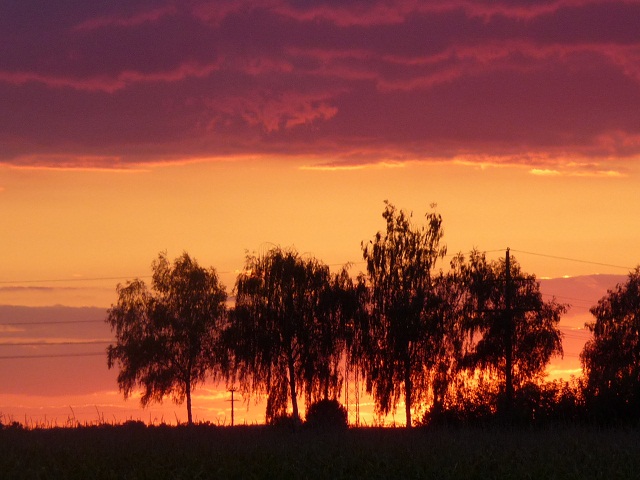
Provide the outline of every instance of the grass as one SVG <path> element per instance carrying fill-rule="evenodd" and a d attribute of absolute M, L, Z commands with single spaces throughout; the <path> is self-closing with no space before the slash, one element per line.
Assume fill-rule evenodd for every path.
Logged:
<path fill-rule="evenodd" d="M 3 478 L 120 479 L 188 479 L 206 478 L 251 479 L 290 479 L 483 478 L 551 479 L 636 478 L 640 469 L 640 431 L 629 429 L 600 429 L 593 427 L 563 427 L 519 430 L 502 428 L 480 429 L 469 428 L 420 430 L 362 428 L 333 432 L 319 432 L 301 429 L 294 432 L 260 427 L 144 427 L 133 425 L 127 427 L 103 426 L 76 428 L 29 429 L 7 428 L 0 430 L 0 470 Z"/>

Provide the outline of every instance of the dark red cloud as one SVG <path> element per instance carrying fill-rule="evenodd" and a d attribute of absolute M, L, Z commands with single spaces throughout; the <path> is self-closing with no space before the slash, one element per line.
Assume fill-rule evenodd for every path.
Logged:
<path fill-rule="evenodd" d="M 640 2 L 575 0 L 539 1 L 326 1 L 298 2 L 281 0 L 255 1 L 39 2 L 26 0 L 9 4 L 0 18 L 0 97 L 4 113 L 0 118 L 0 163 L 29 166 L 123 167 L 147 162 L 243 154 L 312 157 L 327 165 L 358 165 L 380 161 L 456 159 L 525 164 L 551 172 L 589 164 L 594 171 L 608 171 L 612 160 L 638 157 L 640 146 Z"/>

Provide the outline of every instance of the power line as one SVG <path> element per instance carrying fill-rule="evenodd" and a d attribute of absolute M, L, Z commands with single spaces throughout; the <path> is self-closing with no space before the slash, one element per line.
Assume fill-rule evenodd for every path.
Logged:
<path fill-rule="evenodd" d="M 90 277 L 58 278 L 34 280 L 1 280 L 0 285 L 17 285 L 24 284 L 47 283 L 79 282 L 108 281 L 113 281 L 135 279 L 147 279 L 152 278 L 152 275 L 134 275 L 134 276 Z M 366 264 L 366 262 L 362 260 L 358 261 L 348 261 L 344 263 L 337 263 L 327 264 L 327 266 L 332 267 L 348 265 L 359 265 Z M 496 249 L 484 251 L 481 253 L 490 253 L 503 252 L 507 249 Z M 216 271 L 217 274 L 231 274 L 240 270 L 229 270 L 227 271 Z M 455 254 L 449 254 L 445 255 L 446 258 L 455 257 L 457 253 Z"/>
<path fill-rule="evenodd" d="M 124 276 L 112 277 L 75 278 L 40 280 L 6 281 L 0 281 L 0 284 L 21 284 L 44 283 L 95 281 L 106 281 L 123 280 L 129 278 Z M 78 324 L 103 323 L 105 320 L 61 320 L 59 321 L 14 322 L 0 322 L 0 326 L 26 326 L 49 325 Z M 629 270 L 633 270 L 629 267 L 623 266 L 553 255 L 512 249 L 511 251 L 519 253 L 561 260 Z M 546 293 L 541 294 L 545 296 L 551 296 L 556 298 L 579 302 L 584 302 L 584 304 L 571 304 L 572 308 L 585 309 L 590 309 L 593 303 L 588 300 L 561 296 L 556 296 Z M 504 249 L 495 249 L 481 252 L 482 253 L 494 253 L 507 251 Z M 347 262 L 347 264 L 355 265 L 367 263 L 363 261 L 357 262 Z M 151 275 L 132 277 L 140 279 L 153 277 Z M 222 271 L 218 274 L 226 274 L 233 273 L 233 271 Z M 334 263 L 328 266 L 341 266 L 345 264 Z M 452 257 L 458 254 L 449 254 L 445 257 Z"/>
<path fill-rule="evenodd" d="M 630 267 L 590 261 L 560 256 L 551 255 L 532 252 L 518 250 L 512 249 L 513 252 L 536 256 L 544 257 L 549 258 L 566 261 L 570 261 L 580 263 L 589 264 L 608 267 L 613 268 L 624 269 L 628 271 L 634 270 L 634 268 Z"/>
<path fill-rule="evenodd" d="M 578 304 L 571 301 L 566 304 L 572 309 L 583 309 L 588 311 L 594 306 L 594 302 L 590 302 L 586 300 L 577 300 L 577 299 L 573 301 L 579 301 L 584 303 L 582 304 Z M 542 296 L 550 297 L 556 300 L 572 300 L 567 297 L 557 296 L 550 294 L 544 294 L 543 292 Z"/>
<path fill-rule="evenodd" d="M 563 337 L 566 338 L 575 340 L 586 341 L 590 339 L 591 337 L 591 335 L 586 336 L 582 336 L 569 334 L 563 333 Z"/>
<path fill-rule="evenodd" d="M 585 328 L 581 327 L 579 328 L 571 327 L 567 325 L 564 325 L 561 327 L 560 328 L 569 332 L 577 332 L 577 333 L 589 331 Z"/>
<path fill-rule="evenodd" d="M 81 277 L 69 278 L 63 278 L 40 280 L 30 280 L 12 281 L 10 280 L 0 281 L 0 284 L 21 284 L 44 283 L 74 282 L 93 281 L 106 281 L 123 280 L 129 278 L 151 278 L 151 274 L 146 276 L 141 276 L 127 277 L 123 276 L 117 277 L 97 277 L 85 278 Z"/>
<path fill-rule="evenodd" d="M 126 276 L 121 276 L 88 277 L 60 278 L 33 280 L 0 280 L 0 285 L 11 285 L 43 283 L 80 282 L 107 281 L 126 280 L 133 278 L 138 279 L 147 279 L 152 278 L 152 275 L 142 275 Z M 595 265 L 628 270 L 633 270 L 634 268 L 630 267 L 567 257 L 520 250 L 515 249 L 511 249 L 512 252 L 561 260 Z M 357 265 L 367 263 L 362 261 L 350 261 L 343 263 L 338 263 L 326 264 L 330 266 Z M 482 254 L 506 252 L 506 248 L 481 251 L 477 251 Z M 230 274 L 239 270 L 228 270 L 226 271 L 217 271 L 218 274 Z M 455 257 L 458 253 L 445 255 L 446 258 Z"/>
<path fill-rule="evenodd" d="M 0 343 L 0 347 L 25 346 L 41 346 L 82 345 L 92 345 L 105 344 L 112 343 L 112 340 L 89 340 L 85 341 L 79 340 L 81 341 L 71 341 L 49 342 L 20 342 L 4 343 Z"/>
<path fill-rule="evenodd" d="M 79 324 L 102 323 L 106 322 L 103 320 L 62 320 L 60 321 L 47 321 L 25 322 L 0 322 L 0 326 L 22 326 L 29 325 L 27 326 L 36 325 L 43 325 L 66 324 Z"/>
<path fill-rule="evenodd" d="M 152 275 L 136 275 L 132 276 L 100 277 L 88 277 L 60 278 L 33 280 L 0 280 L 0 285 L 10 285 L 14 286 L 24 284 L 51 283 L 82 282 L 107 281 L 114 281 L 136 279 L 149 279 L 153 277 Z M 327 266 L 332 267 L 348 265 L 354 265 L 365 264 L 365 261 L 338 263 L 327 264 Z M 217 274 L 231 274 L 241 270 L 216 271 Z"/>
<path fill-rule="evenodd" d="M 105 352 L 85 352 L 83 353 L 55 354 L 48 354 L 18 355 L 12 355 L 0 356 L 0 360 L 21 359 L 33 359 L 54 358 L 77 357 L 105 356 Z"/>
<path fill-rule="evenodd" d="M 570 300 L 588 303 L 592 302 L 590 300 L 577 298 L 574 297 L 560 296 L 548 293 L 541 293 L 542 296 L 553 297 L 560 299 Z"/>

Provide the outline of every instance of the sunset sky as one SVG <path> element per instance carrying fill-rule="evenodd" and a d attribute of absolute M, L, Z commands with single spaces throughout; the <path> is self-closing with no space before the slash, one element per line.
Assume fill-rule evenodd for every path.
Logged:
<path fill-rule="evenodd" d="M 110 331 L 99 322 L 102 310 L 54 310 L 51 306 L 106 308 L 115 301 L 116 283 L 150 275 L 150 264 L 161 250 L 173 258 L 186 251 L 203 265 L 217 268 L 230 293 L 247 251 L 262 251 L 272 245 L 293 246 L 335 267 L 352 261 L 354 271 L 362 270 L 360 244 L 385 226 L 381 217 L 385 198 L 420 220 L 433 203 L 444 219 L 445 241 L 451 254 L 477 247 L 497 259 L 509 246 L 525 271 L 546 279 L 596 274 L 624 275 L 640 261 L 640 1 L 557 0 L 553 1 L 299 1 L 269 0 L 56 2 L 0 1 L 0 257 L 0 343 L 53 340 L 108 340 Z M 34 418 L 58 408 L 67 419 L 70 405 L 99 405 L 88 416 L 122 400 L 103 357 L 1 359 L 0 414 Z M 562 300 L 575 305 L 572 329 L 588 320 L 587 306 L 615 283 L 615 277 L 603 277 Z M 86 360 L 102 366 L 101 381 L 93 384 L 79 371 L 65 388 L 53 386 L 54 372 Z M 38 334 L 13 323 L 63 321 L 70 313 L 94 322 L 97 331 L 74 333 L 72 324 L 49 324 Z M 0 349 L 0 356 L 51 355 L 49 348 L 32 345 Z M 73 346 L 75 353 L 103 351 L 104 344 Z M 549 281 L 547 293 L 560 296 L 567 289 Z"/>

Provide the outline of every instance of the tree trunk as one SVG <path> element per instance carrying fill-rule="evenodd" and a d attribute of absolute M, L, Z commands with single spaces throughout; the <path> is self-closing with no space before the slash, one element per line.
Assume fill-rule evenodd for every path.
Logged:
<path fill-rule="evenodd" d="M 192 425 L 193 423 L 192 412 L 191 389 L 191 384 L 190 377 L 187 377 L 185 384 L 186 396 L 187 409 L 188 417 L 188 425 Z"/>
<path fill-rule="evenodd" d="M 294 360 L 290 354 L 288 361 L 289 379 L 290 392 L 292 404 L 292 414 L 295 421 L 299 421 L 299 413 L 298 409 L 296 388 L 295 375 L 295 369 Z"/>
<path fill-rule="evenodd" d="M 411 412 L 412 404 L 412 384 L 410 366 L 409 364 L 405 364 L 405 377 L 404 381 L 405 385 L 405 404 L 406 424 L 406 428 L 412 428 L 412 416 Z"/>

